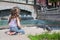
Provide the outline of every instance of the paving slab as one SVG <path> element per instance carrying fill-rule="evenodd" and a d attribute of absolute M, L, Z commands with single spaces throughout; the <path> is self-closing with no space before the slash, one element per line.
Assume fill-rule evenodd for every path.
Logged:
<path fill-rule="evenodd" d="M 21 35 L 22 34 L 12 35 L 13 36 L 5 34 L 6 31 L 9 31 L 9 29 L 6 29 L 0 30 L 0 40 L 30 40 L 28 37 L 28 35 L 31 35 L 29 34 L 33 35 L 43 33 L 45 31 L 41 28 L 31 27 L 24 27 L 23 29 L 25 30 L 25 34 Z"/>

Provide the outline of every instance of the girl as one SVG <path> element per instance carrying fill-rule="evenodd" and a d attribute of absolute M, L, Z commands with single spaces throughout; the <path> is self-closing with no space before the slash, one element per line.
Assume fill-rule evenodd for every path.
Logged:
<path fill-rule="evenodd" d="M 19 16 L 20 10 L 18 7 L 13 7 L 13 9 L 11 9 L 11 15 L 8 22 L 10 30 L 11 31 L 7 33 L 10 35 L 14 35 L 12 34 L 20 33 L 24 34 L 25 33 L 23 29 L 21 29 L 20 20 L 21 20 Z"/>

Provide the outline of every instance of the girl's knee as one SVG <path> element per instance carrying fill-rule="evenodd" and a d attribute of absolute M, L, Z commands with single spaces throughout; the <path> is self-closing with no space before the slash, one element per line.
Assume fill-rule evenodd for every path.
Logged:
<path fill-rule="evenodd" d="M 25 34 L 25 32 L 22 28 L 20 31 L 20 33 Z"/>

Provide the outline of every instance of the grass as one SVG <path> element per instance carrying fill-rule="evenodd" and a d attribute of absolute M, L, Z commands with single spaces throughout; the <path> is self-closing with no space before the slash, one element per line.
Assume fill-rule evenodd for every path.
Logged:
<path fill-rule="evenodd" d="M 32 36 L 34 35 L 29 35 L 28 37 L 32 40 L 60 40 L 60 33 L 56 33 L 48 34 L 50 33 L 46 33 L 37 35 Z"/>

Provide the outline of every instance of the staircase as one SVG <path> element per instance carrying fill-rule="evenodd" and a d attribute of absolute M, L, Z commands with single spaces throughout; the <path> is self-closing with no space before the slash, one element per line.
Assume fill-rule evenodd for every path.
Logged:
<path fill-rule="evenodd" d="M 38 11 L 38 19 L 47 20 L 58 21 L 60 21 L 60 9 L 52 10 L 51 8 L 50 10 L 46 10 L 42 12 L 43 11 Z"/>

